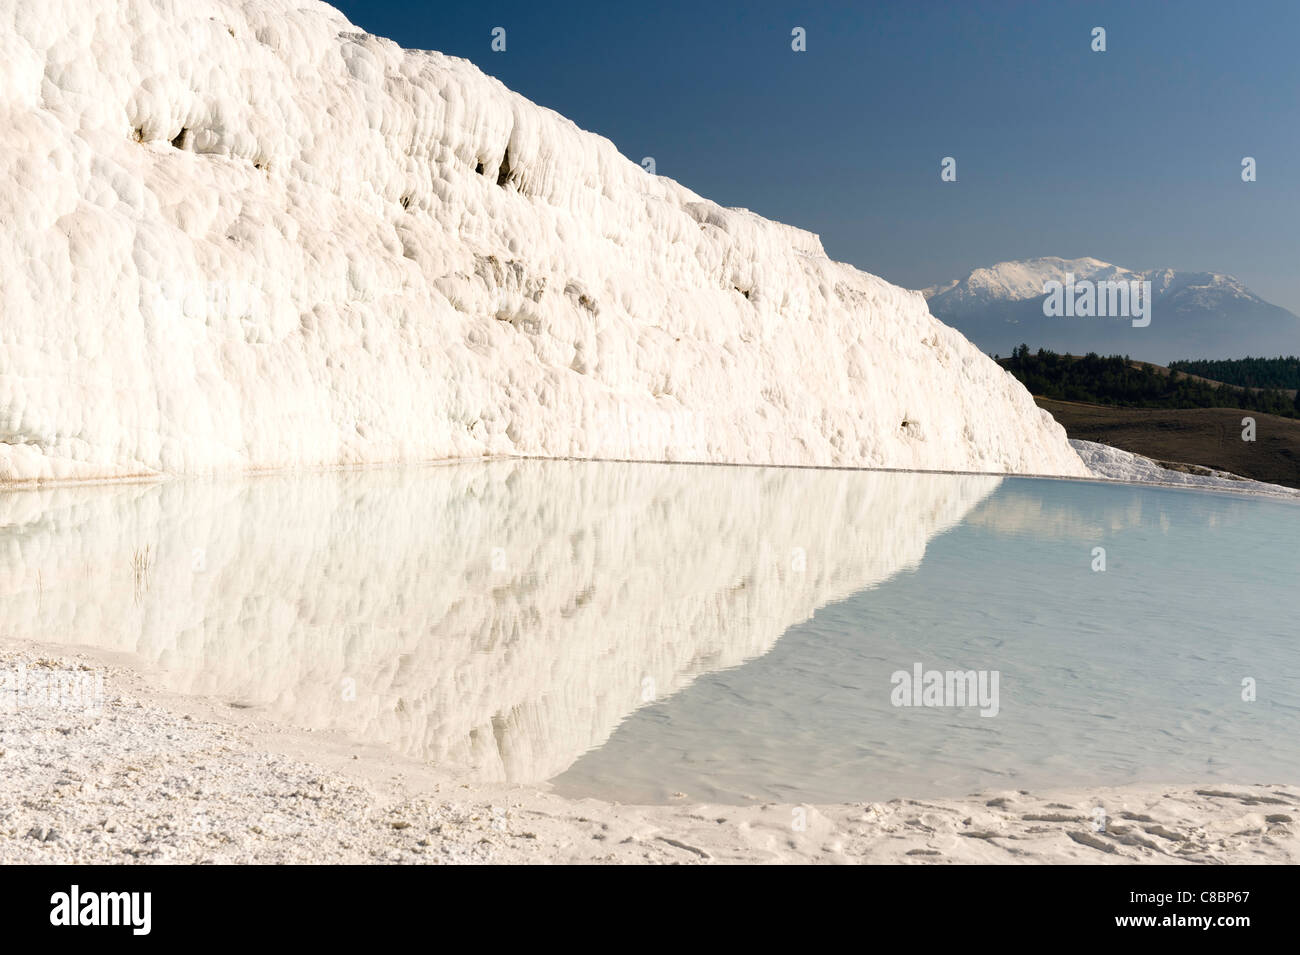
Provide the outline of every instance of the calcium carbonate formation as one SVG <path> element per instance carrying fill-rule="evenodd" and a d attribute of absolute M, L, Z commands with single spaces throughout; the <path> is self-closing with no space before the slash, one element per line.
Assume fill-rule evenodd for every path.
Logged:
<path fill-rule="evenodd" d="M 1059 427 L 1006 372 L 929 314 L 924 298 L 827 258 L 816 235 L 710 202 L 621 156 L 611 143 L 508 90 L 463 59 L 409 50 L 361 31 L 333 8 L 310 0 L 2 0 L 0 13 L 0 371 L 0 481 L 70 480 L 503 455 L 860 466 L 1085 475 Z"/>

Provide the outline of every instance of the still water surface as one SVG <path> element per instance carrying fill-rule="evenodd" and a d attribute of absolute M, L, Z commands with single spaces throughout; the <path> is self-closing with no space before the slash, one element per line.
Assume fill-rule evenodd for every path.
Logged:
<path fill-rule="evenodd" d="M 0 636 L 131 653 L 166 690 L 218 698 L 300 727 L 334 731 L 478 780 L 551 783 L 561 793 L 643 803 L 674 799 L 832 801 L 953 795 L 984 789 L 1154 782 L 1293 782 L 1300 773 L 1300 588 L 1296 587 L 1300 508 L 1291 502 L 1154 488 L 996 477 L 581 462 L 489 461 L 435 467 L 0 493 Z M 996 717 L 971 706 L 898 706 L 893 674 L 921 669 L 997 674 Z"/>

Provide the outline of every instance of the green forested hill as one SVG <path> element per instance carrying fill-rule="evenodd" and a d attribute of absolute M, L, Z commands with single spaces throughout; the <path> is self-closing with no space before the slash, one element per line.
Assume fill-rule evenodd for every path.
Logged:
<path fill-rule="evenodd" d="M 1300 357 L 1291 356 L 1275 358 L 1248 358 L 1236 360 L 1214 360 L 1174 361 L 1168 366 L 1172 369 L 1242 387 L 1290 390 L 1300 389 Z"/>
<path fill-rule="evenodd" d="M 1092 353 L 1082 356 L 1061 355 L 1042 349 L 1032 354 L 1026 345 L 1020 345 L 1010 357 L 998 360 L 1036 396 L 1059 400 L 1126 407 L 1189 409 L 1194 408 L 1233 408 L 1290 417 L 1300 417 L 1299 401 L 1279 388 L 1242 387 L 1205 380 L 1209 375 L 1197 370 L 1195 378 L 1182 369 L 1169 369 L 1132 361 L 1125 356 L 1102 356 Z M 1220 364 L 1212 363 L 1184 363 L 1189 365 Z"/>

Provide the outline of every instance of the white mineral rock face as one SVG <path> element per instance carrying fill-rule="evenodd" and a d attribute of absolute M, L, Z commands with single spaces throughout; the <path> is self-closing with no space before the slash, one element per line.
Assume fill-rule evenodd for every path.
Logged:
<path fill-rule="evenodd" d="M 130 653 L 149 668 L 151 681 L 171 691 L 213 697 L 311 728 L 332 730 L 483 778 L 536 781 L 560 772 L 638 707 L 670 696 L 701 674 L 766 654 L 787 629 L 823 606 L 920 564 L 931 538 L 957 523 L 1000 484 L 999 477 L 514 460 L 233 480 L 207 479 L 13 491 L 0 496 L 0 637 Z"/>
<path fill-rule="evenodd" d="M 330 6 L 308 0 L 2 0 L 0 7 L 0 318 L 0 481 L 40 481 L 329 465 L 501 454 L 1086 474 L 1063 431 L 1006 372 L 929 314 L 924 298 L 827 258 L 816 236 L 736 209 L 724 209 L 620 156 L 612 144 L 511 92 L 464 60 L 408 50 L 360 31 Z"/>
<path fill-rule="evenodd" d="M 1174 470 L 1144 456 L 1102 444 L 1081 440 L 1072 440 L 1071 444 L 1096 477 L 1118 481 L 1169 485 L 1287 497 L 1300 497 L 1300 490 L 1279 485 L 1247 479 L 1231 473 L 1198 466 L 1193 470 Z"/>

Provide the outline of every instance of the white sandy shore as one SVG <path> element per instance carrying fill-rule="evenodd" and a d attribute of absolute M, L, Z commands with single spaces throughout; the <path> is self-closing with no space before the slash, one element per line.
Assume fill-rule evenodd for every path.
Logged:
<path fill-rule="evenodd" d="M 440 778 L 428 767 L 334 737 L 282 728 L 220 703 L 157 694 L 125 663 L 10 643 L 0 649 L 0 670 L 88 667 L 105 679 L 102 712 L 29 705 L 0 713 L 0 863 L 553 863 L 854 862 L 887 863 L 1294 863 L 1300 860 L 1300 786 L 1246 784 L 1223 787 L 1122 787 L 1066 792 L 992 792 L 955 800 L 912 799 L 832 806 L 624 806 L 588 799 L 574 802 L 532 787 L 469 786 Z M 1106 832 L 1093 831 L 1094 808 L 1106 809 Z"/>

